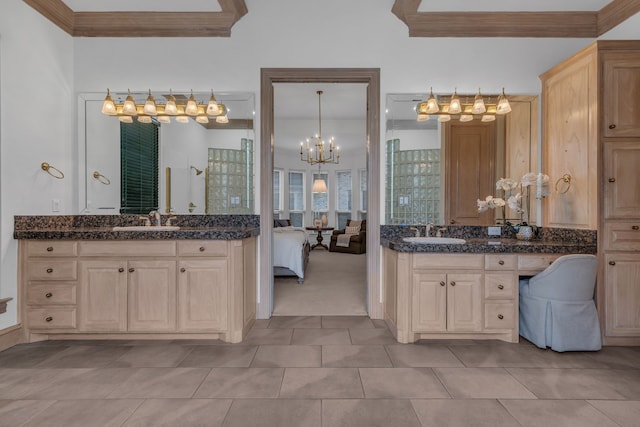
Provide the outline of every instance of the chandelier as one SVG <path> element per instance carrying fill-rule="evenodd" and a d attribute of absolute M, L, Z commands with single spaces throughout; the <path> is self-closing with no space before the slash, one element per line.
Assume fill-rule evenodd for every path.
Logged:
<path fill-rule="evenodd" d="M 495 121 L 497 115 L 503 115 L 511 112 L 511 107 L 503 89 L 502 93 L 498 96 L 484 98 L 481 94 L 479 89 L 475 96 L 459 96 L 455 90 L 452 96 L 440 96 L 436 99 L 431 89 L 427 101 L 421 102 L 416 105 L 417 121 L 425 121 L 429 120 L 431 116 L 436 116 L 439 122 L 446 122 L 453 118 L 458 119 L 462 122 L 471 121 L 475 119 L 479 119 L 484 122 L 488 122 Z"/>
<path fill-rule="evenodd" d="M 304 142 L 300 142 L 300 154 L 301 160 L 306 162 L 312 165 L 316 164 L 333 163 L 338 164 L 340 158 L 339 147 L 335 147 L 335 142 L 333 137 L 330 138 L 328 145 L 328 154 L 325 154 L 325 142 L 322 137 L 321 112 L 321 96 L 323 91 L 319 90 L 316 92 L 318 95 L 318 133 L 312 138 L 306 138 L 306 147 Z"/>
<path fill-rule="evenodd" d="M 147 94 L 143 92 L 133 94 L 129 90 L 125 98 L 114 101 L 108 88 L 101 110 L 103 114 L 116 117 L 123 123 L 132 123 L 135 117 L 140 123 L 151 123 L 153 119 L 161 123 L 171 123 L 171 116 L 179 123 L 189 123 L 189 117 L 202 124 L 207 124 L 211 118 L 218 123 L 228 123 L 227 109 L 225 105 L 217 102 L 212 90 L 208 103 L 197 102 L 192 90 L 189 97 L 179 94 L 174 95 L 170 89 L 168 95 L 161 95 L 166 101 L 157 103 L 150 89 Z M 135 100 L 137 95 L 139 101 Z"/>

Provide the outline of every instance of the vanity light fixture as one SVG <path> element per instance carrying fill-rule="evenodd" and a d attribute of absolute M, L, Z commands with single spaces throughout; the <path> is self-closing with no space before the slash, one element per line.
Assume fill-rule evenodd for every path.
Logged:
<path fill-rule="evenodd" d="M 325 153 L 325 142 L 322 136 L 321 109 L 321 96 L 324 92 L 321 90 L 316 91 L 318 98 L 318 133 L 311 138 L 306 138 L 306 147 L 304 142 L 300 142 L 300 159 L 312 165 L 318 164 L 329 163 L 338 164 L 340 157 L 339 147 L 335 147 L 335 141 L 333 137 L 330 138 L 328 142 L 328 154 Z"/>
<path fill-rule="evenodd" d="M 183 95 L 175 96 L 170 88 L 168 95 L 154 95 L 150 89 L 146 92 L 132 92 L 128 89 L 127 93 L 112 94 L 107 88 L 107 94 L 103 102 L 101 112 L 106 115 L 117 117 L 122 123 L 132 123 L 135 116 L 140 123 L 151 123 L 154 119 L 161 123 L 170 123 L 172 115 L 177 122 L 188 123 L 190 117 L 202 124 L 208 124 L 210 120 L 215 118 L 218 123 L 228 123 L 227 109 L 225 105 L 217 102 L 212 90 L 208 103 L 198 103 L 192 89 L 189 98 Z M 155 99 L 166 98 L 166 103 L 157 103 Z"/>
<path fill-rule="evenodd" d="M 429 120 L 431 116 L 437 117 L 439 122 L 445 122 L 454 119 L 458 119 L 462 122 L 471 121 L 475 119 L 479 119 L 486 122 L 495 120 L 495 116 L 507 114 L 512 111 L 507 97 L 503 88 L 500 96 L 483 96 L 479 88 L 476 95 L 458 95 L 456 88 L 452 96 L 434 96 L 432 88 L 430 88 L 428 99 L 416 105 L 417 121 L 425 121 Z"/>

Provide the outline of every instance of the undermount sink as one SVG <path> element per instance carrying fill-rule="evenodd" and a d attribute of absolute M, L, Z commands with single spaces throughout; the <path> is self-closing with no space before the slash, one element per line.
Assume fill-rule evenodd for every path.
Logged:
<path fill-rule="evenodd" d="M 152 231 L 176 231 L 181 228 L 178 226 L 151 226 L 139 225 L 137 226 L 116 226 L 112 228 L 112 231 L 147 231 L 151 232 Z"/>
<path fill-rule="evenodd" d="M 467 242 L 463 239 L 458 238 L 440 237 L 407 237 L 403 238 L 404 242 L 416 244 L 463 244 Z"/>

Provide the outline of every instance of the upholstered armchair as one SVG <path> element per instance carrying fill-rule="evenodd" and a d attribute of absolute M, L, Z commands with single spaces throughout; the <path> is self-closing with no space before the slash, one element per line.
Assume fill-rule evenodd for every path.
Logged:
<path fill-rule="evenodd" d="M 541 348 L 549 347 L 557 352 L 570 351 L 593 351 L 601 349 L 601 337 L 598 316 L 594 300 L 597 266 L 597 258 L 593 255 L 567 255 L 559 258 L 542 272 L 531 278 L 520 280 L 519 306 L 520 310 L 519 319 L 520 335 Z"/>
<path fill-rule="evenodd" d="M 338 239 L 338 235 L 345 234 L 347 229 L 334 230 L 330 239 L 329 252 L 339 252 L 344 253 L 361 254 L 366 252 L 366 220 L 362 220 L 360 227 L 360 231 L 356 234 L 351 235 L 347 247 L 339 246 Z M 348 220 L 346 225 L 348 228 L 353 220 Z"/>

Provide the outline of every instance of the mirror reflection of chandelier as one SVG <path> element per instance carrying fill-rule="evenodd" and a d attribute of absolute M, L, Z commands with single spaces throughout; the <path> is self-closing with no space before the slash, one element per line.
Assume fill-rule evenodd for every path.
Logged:
<path fill-rule="evenodd" d="M 305 142 L 300 142 L 300 152 L 301 160 L 313 165 L 315 164 L 332 163 L 338 164 L 340 158 L 339 147 L 335 147 L 335 141 L 333 137 L 331 137 L 328 143 L 328 154 L 325 153 L 325 142 L 322 137 L 321 110 L 321 96 L 323 91 L 319 90 L 316 92 L 318 95 L 318 133 L 312 138 L 307 138 Z"/>

